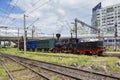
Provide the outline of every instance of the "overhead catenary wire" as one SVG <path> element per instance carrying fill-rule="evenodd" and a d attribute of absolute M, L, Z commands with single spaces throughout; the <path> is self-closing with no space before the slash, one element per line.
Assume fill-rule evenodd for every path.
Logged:
<path fill-rule="evenodd" d="M 30 12 L 30 14 L 35 10 L 39 8 L 40 6 L 36 8 Z M 49 2 L 51 0 L 46 1 L 44 4 L 41 5 L 41 6 Z M 34 4 L 36 4 L 41 0 L 39 0 Z M 17 20 L 15 19 L 11 20 L 13 21 Z M 27 11 L 26 10 L 26 12 L 27 12 Z"/>
<path fill-rule="evenodd" d="M 12 14 L 12 12 L 15 7 L 14 5 L 10 10 L 9 12 L 10 12 L 3 21 L 4 23 L 4 24 L 7 22 L 6 19 L 7 21 L 10 15 L 11 12 Z M 18 0 L 13 4 L 16 5 L 18 1 Z M 9 5 L 10 7 L 10 2 Z"/>
<path fill-rule="evenodd" d="M 36 1 L 33 5 L 35 5 L 39 3 L 39 1 L 42 1 L 40 0 Z"/>
<path fill-rule="evenodd" d="M 10 6 L 10 1 L 12 0 L 10 0 L 7 6 L 6 11 L 8 10 Z M 1 24 L 4 22 L 2 21 L 6 18 L 2 18 L 4 19 L 1 19 Z"/>
<path fill-rule="evenodd" d="M 32 10 L 27 14 L 25 15 L 30 16 L 31 13 L 40 8 L 48 3 L 49 3 L 50 0 L 47 1 L 36 8 Z M 12 19 L 12 23 L 10 25 L 14 23 L 14 20 L 15 22 L 17 18 L 16 17 L 13 21 Z M 30 10 L 28 10 L 26 11 L 22 14 L 26 14 L 24 13 Z M 42 0 L 40 0 L 36 2 L 38 2 Z M 38 3 L 34 3 L 36 4 Z"/>
<path fill-rule="evenodd" d="M 7 14 L 9 15 L 5 16 L 7 17 L 2 20 L 3 22 L 7 22 L 6 19 L 9 20 L 6 18 L 11 18 L 9 17 L 10 15 L 9 11 Z M 13 4 L 15 5 L 11 8 L 10 12 L 12 12 L 12 11 L 15 7 L 16 4 L 17 6 L 18 0 Z M 16 18 L 15 18 L 11 20 L 12 22 L 16 20 Z M 10 2 L 8 6 L 7 9 L 10 5 Z M 11 22 L 10 26 L 12 24 Z M 39 0 L 39 1 L 40 1 L 41 0 Z M 38 1 L 37 0 L 37 2 L 38 2 Z M 36 2 L 36 4 L 37 4 L 37 3 Z M 5 24 L 6 23 L 4 23 L 4 24 Z"/>
<path fill-rule="evenodd" d="M 5 10 L 0 8 L 0 11 L 3 13 L 8 14 L 10 12 L 6 11 Z"/>
<path fill-rule="evenodd" d="M 32 14 L 31 12 L 30 14 Z M 87 17 L 86 15 L 85 17 Z M 103 1 L 104 1 L 105 0 L 103 0 Z M 15 20 L 15 19 L 14 18 L 14 20 Z"/>
<path fill-rule="evenodd" d="M 67 24 L 68 27 L 68 23 L 66 22 L 66 24 L 62 21 L 65 26 Z M 87 16 L 84 16 L 82 18 L 87 17 Z M 104 0 L 102 0 L 102 3 Z M 91 16 L 91 14 L 88 15 Z M 85 6 L 86 8 L 87 6 Z M 66 17 L 64 16 L 64 18 Z M 69 28 L 70 30 L 71 28 Z M 81 7 L 80 7 L 81 8 Z M 70 27 L 70 26 L 69 26 Z"/>
<path fill-rule="evenodd" d="M 34 4 L 36 4 L 41 0 L 39 0 Z M 102 0 L 101 2 L 105 1 L 106 0 Z M 14 20 L 16 19 L 12 20 L 12 21 L 16 21 Z"/>
<path fill-rule="evenodd" d="M 28 16 L 33 12 L 38 9 L 42 7 L 51 1 L 52 0 L 47 0 L 47 1 L 36 8 L 31 11 L 27 14 L 26 15 Z"/>
<path fill-rule="evenodd" d="M 31 26 L 40 19 L 38 18 L 34 21 L 33 22 L 33 23 L 28 26 L 27 25 L 27 29 Z"/>

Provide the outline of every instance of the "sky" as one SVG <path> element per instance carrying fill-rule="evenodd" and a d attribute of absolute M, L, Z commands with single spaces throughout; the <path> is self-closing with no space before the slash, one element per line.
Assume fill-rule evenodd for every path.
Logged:
<path fill-rule="evenodd" d="M 120 0 L 0 0 L 0 26 L 4 26 L 18 28 L 24 28 L 23 19 L 24 21 L 23 17 L 24 13 L 27 17 L 26 18 L 26 27 L 27 25 L 28 29 L 31 29 L 32 26 L 35 26 L 36 31 L 40 32 L 38 33 L 51 34 L 55 33 L 53 34 L 59 33 L 64 34 L 68 34 L 70 33 L 70 29 L 72 29 L 74 25 L 70 23 L 74 22 L 74 19 L 77 18 L 85 22 L 90 25 L 91 25 L 92 9 L 94 7 L 100 2 L 102 2 L 102 7 L 104 7 L 112 5 L 119 3 L 120 3 Z M 33 22 L 35 23 L 31 26 L 28 25 L 30 25 L 33 23 Z"/>

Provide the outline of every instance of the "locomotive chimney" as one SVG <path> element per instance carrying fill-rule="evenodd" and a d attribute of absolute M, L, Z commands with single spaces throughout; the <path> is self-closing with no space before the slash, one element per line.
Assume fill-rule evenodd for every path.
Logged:
<path fill-rule="evenodd" d="M 57 33 L 56 36 L 58 40 L 59 40 L 59 39 L 61 35 L 62 34 Z"/>

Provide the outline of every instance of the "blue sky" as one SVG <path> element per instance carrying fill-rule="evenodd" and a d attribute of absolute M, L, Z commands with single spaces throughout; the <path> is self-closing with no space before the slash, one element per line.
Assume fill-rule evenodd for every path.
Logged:
<path fill-rule="evenodd" d="M 0 25 L 11 27 L 18 27 L 23 28 L 23 15 L 25 14 L 29 17 L 26 17 L 26 22 L 28 27 L 33 21 L 34 21 L 39 18 L 39 20 L 38 21 L 34 23 L 34 25 L 36 28 L 38 30 L 43 33 L 50 34 L 56 33 L 60 32 L 64 34 L 69 34 L 70 32 L 70 28 L 73 28 L 73 25 L 70 23 L 73 22 L 75 18 L 77 18 L 81 20 L 87 22 L 85 23 L 91 24 L 91 20 L 92 8 L 98 4 L 100 2 L 102 2 L 102 5 L 103 7 L 115 4 L 120 3 L 120 0 L 0 0 Z"/>
<path fill-rule="evenodd" d="M 24 11 L 18 7 L 10 4 L 11 0 L 0 0 L 0 5 L 1 3 L 0 8 L 0 12 L 7 11 L 5 12 L 12 13 L 23 13 Z M 1 11 L 2 10 L 4 11 Z"/>

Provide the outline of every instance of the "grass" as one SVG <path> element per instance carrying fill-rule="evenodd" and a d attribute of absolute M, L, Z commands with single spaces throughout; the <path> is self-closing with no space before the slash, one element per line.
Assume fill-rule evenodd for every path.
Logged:
<path fill-rule="evenodd" d="M 106 48 L 106 51 L 109 52 L 114 52 L 114 48 Z M 117 47 L 117 52 L 120 52 L 120 49 L 118 48 Z"/>
<path fill-rule="evenodd" d="M 6 73 L 1 64 L 0 66 L 0 76 L 6 76 Z"/>
<path fill-rule="evenodd" d="M 0 63 L 0 80 L 8 80 L 10 78 L 6 77 L 7 75 L 7 74 L 2 65 Z M 0 59 L 1 60 L 2 60 L 1 56 Z"/>
<path fill-rule="evenodd" d="M 38 60 L 40 60 L 44 61 L 57 63 L 66 65 L 79 66 L 77 65 L 84 66 L 89 66 L 95 64 L 93 65 L 97 65 L 96 68 L 96 69 L 101 70 L 102 70 L 102 67 L 100 66 L 106 66 L 107 68 L 108 69 L 114 72 L 119 72 L 120 70 L 120 68 L 116 66 L 116 62 L 120 60 L 119 58 L 115 57 L 108 57 L 92 56 L 80 55 L 70 54 L 58 53 L 54 54 L 56 53 L 52 53 L 48 52 L 50 53 L 42 52 L 28 52 L 28 50 L 26 54 L 23 54 L 23 51 L 19 51 L 18 49 L 14 48 L 1 48 L 0 51 L 5 53 L 19 56 L 30 58 Z M 40 56 L 39 54 L 55 55 L 64 56 L 73 57 L 77 57 L 75 58 L 66 58 L 62 57 L 46 56 Z"/>
<path fill-rule="evenodd" d="M 36 74 L 35 74 L 28 69 L 27 69 L 20 65 L 15 63 L 16 62 L 9 62 L 9 59 L 8 61 L 6 60 L 5 59 L 6 65 L 6 67 L 11 74 L 15 76 L 14 78 L 17 80 L 28 80 L 28 79 L 33 77 L 36 76 L 38 75 Z M 7 74 L 1 65 L 0 66 L 0 80 L 9 80 L 9 78 Z M 25 70 L 20 70 L 20 69 L 24 69 Z M 19 70 L 20 71 L 15 71 L 15 70 Z M 2 59 L 2 58 L 1 57 L 1 59 Z"/>
<path fill-rule="evenodd" d="M 6 53 L 20 56 L 34 59 L 41 60 L 49 62 L 53 62 L 67 65 L 71 65 L 78 64 L 85 65 L 90 64 L 89 60 L 92 59 L 88 56 L 82 55 L 82 56 L 70 54 L 56 53 L 58 54 L 52 53 L 38 52 L 27 52 L 27 54 L 23 54 L 23 51 L 20 51 L 14 48 L 8 49 L 10 48 L 6 49 L 2 49 L 1 51 Z M 66 56 L 69 57 L 78 57 L 76 58 L 67 58 L 61 57 L 47 56 L 39 56 L 39 54 L 45 54 L 49 55 L 47 54 L 52 55 Z"/>
<path fill-rule="evenodd" d="M 53 76 L 52 79 L 53 80 L 58 80 L 58 77 L 57 76 Z"/>

